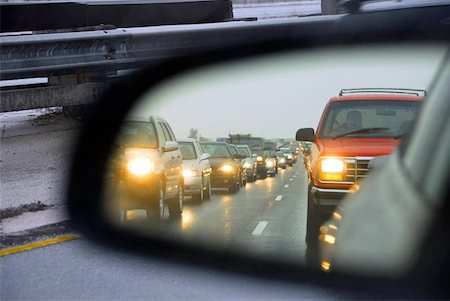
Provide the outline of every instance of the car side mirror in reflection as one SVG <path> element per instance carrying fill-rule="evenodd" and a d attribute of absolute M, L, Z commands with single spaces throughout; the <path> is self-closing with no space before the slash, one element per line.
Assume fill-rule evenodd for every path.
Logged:
<path fill-rule="evenodd" d="M 179 149 L 178 143 L 175 141 L 167 141 L 164 146 L 163 148 L 163 152 L 166 152 L 175 151 Z"/>
<path fill-rule="evenodd" d="M 299 129 L 296 134 L 296 140 L 299 141 L 305 141 L 314 142 L 315 139 L 314 130 L 313 128 L 301 128 L 303 129 Z"/>

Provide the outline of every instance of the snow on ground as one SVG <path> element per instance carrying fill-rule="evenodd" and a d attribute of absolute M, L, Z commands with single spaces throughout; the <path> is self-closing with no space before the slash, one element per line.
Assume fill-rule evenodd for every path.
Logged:
<path fill-rule="evenodd" d="M 1 138 L 0 147 L 0 210 L 39 202 L 53 207 L 41 211 L 31 212 L 26 212 L 14 217 L 4 219 L 0 221 L 1 232 L 18 230 L 50 224 L 59 222 L 67 218 L 64 207 L 64 200 L 66 185 L 66 180 L 69 173 L 72 152 L 80 126 L 79 122 L 65 116 L 60 107 L 41 109 L 14 112 L 0 113 Z"/>

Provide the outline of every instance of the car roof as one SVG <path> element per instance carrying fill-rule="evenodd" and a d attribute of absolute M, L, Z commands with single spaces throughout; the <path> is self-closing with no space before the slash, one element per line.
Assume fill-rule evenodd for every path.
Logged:
<path fill-rule="evenodd" d="M 425 97 L 421 96 L 413 95 L 390 94 L 388 94 L 384 93 L 382 94 L 356 94 L 340 96 L 337 96 L 330 99 L 330 103 L 341 101 L 349 101 L 366 100 L 371 101 L 369 100 L 378 101 L 382 100 L 403 101 L 420 101 Z"/>
<path fill-rule="evenodd" d="M 182 139 L 178 139 L 177 142 L 181 142 L 190 143 L 188 142 L 193 143 L 194 141 L 198 141 L 196 139 L 190 138 L 184 138 Z"/>

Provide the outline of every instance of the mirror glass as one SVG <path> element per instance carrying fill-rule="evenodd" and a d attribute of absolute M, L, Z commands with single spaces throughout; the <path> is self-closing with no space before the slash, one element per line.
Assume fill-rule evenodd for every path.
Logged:
<path fill-rule="evenodd" d="M 323 147 L 315 143 L 295 140 L 297 129 L 313 128 L 331 142 L 327 145 L 328 155 L 345 153 L 345 157 L 355 157 L 367 150 L 364 138 L 371 138 L 390 145 L 392 152 L 413 121 L 420 108 L 419 96 L 429 88 L 445 55 L 447 45 L 435 44 L 390 44 L 329 48 L 270 55 L 206 67 L 174 77 L 142 96 L 124 121 L 111 157 L 104 197 L 104 207 L 112 223 L 140 233 L 199 244 L 215 249 L 228 250 L 260 257 L 298 263 L 306 263 L 308 246 L 313 246 L 314 242 L 306 243 L 309 188 L 314 185 L 311 174 Z M 346 183 L 336 187 L 352 191 L 353 186 L 365 184 L 349 179 L 351 175 L 335 172 L 344 168 L 350 170 L 348 163 L 338 160 L 322 161 L 322 182 L 333 188 L 333 183 L 341 181 Z M 328 102 L 341 96 L 354 101 Z M 358 140 L 359 146 L 348 147 L 353 140 Z M 321 129 L 319 125 L 323 111 L 325 118 Z M 330 210 L 323 222 L 334 213 Z"/>

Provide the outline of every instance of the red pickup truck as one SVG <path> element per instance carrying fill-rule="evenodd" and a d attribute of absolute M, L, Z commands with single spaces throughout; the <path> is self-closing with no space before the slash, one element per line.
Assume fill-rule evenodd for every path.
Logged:
<path fill-rule="evenodd" d="M 306 240 L 308 244 L 308 249 L 315 244 L 319 235 L 319 227 L 330 216 L 334 209 L 346 195 L 357 189 L 369 172 L 369 163 L 375 157 L 390 154 L 398 146 L 400 139 L 411 126 L 419 109 L 420 103 L 426 92 L 422 90 L 402 89 L 346 89 L 341 91 L 337 97 L 333 97 L 325 107 L 316 132 L 311 128 L 299 129 L 296 134 L 296 140 L 314 142 L 308 155 L 309 161 L 307 165 L 309 182 L 307 224 Z"/>

